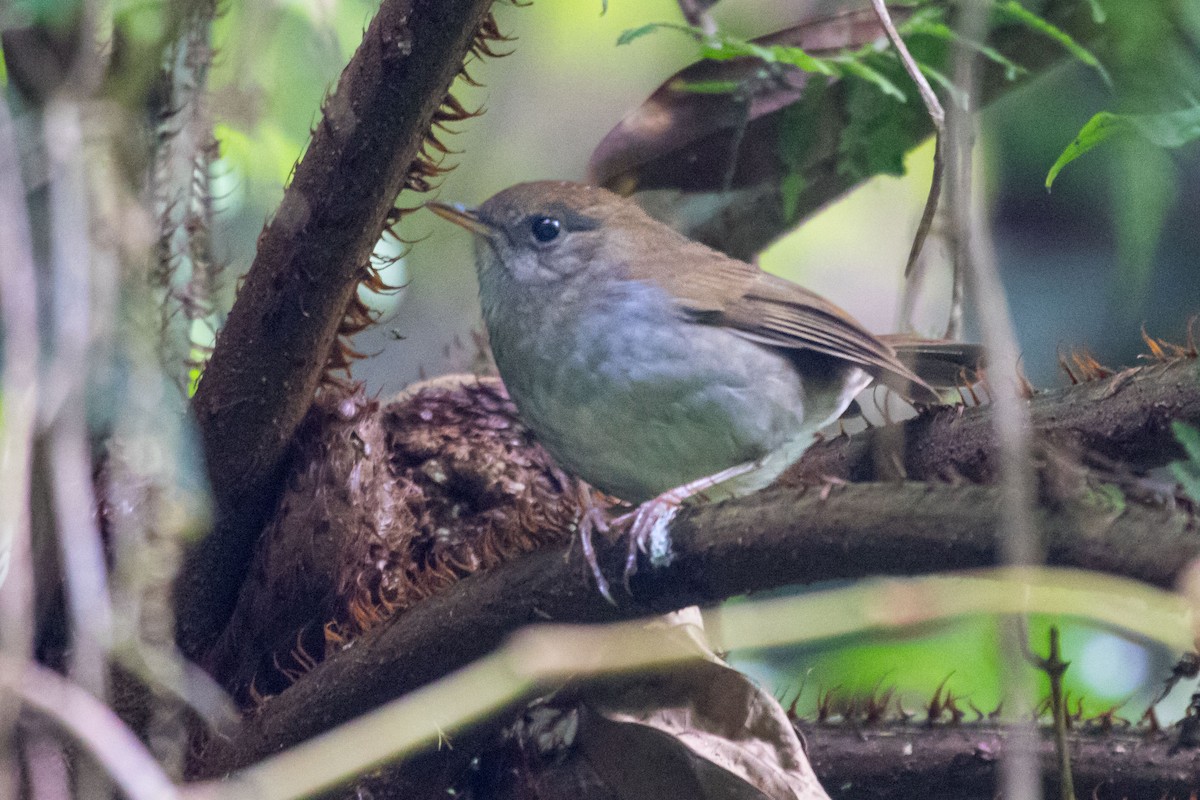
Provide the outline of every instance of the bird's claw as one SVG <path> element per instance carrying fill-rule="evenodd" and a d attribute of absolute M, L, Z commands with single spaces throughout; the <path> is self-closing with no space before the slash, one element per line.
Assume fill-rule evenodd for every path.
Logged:
<path fill-rule="evenodd" d="M 585 502 L 578 524 L 578 531 L 584 557 L 596 582 L 598 591 L 612 605 L 616 605 L 607 581 L 601 569 L 596 556 L 593 544 L 593 533 L 598 532 L 605 535 L 610 529 L 610 523 L 605 510 L 590 502 Z"/>
<path fill-rule="evenodd" d="M 613 520 L 613 525 L 627 526 L 628 548 L 623 576 L 623 580 L 627 593 L 631 594 L 630 579 L 637 571 L 638 552 L 648 554 L 654 564 L 668 564 L 672 559 L 670 540 L 668 534 L 668 525 L 678 512 L 681 505 L 674 498 L 664 495 L 645 502 L 632 512 Z"/>

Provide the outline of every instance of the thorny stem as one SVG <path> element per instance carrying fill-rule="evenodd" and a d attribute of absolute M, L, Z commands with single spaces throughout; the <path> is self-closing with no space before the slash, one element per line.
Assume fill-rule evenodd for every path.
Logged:
<path fill-rule="evenodd" d="M 1053 721 L 1056 753 L 1060 777 L 1060 800 L 1075 800 L 1075 796 L 1069 749 L 1067 741 L 1067 712 L 1063 689 L 1063 676 L 1070 662 L 1062 661 L 1060 647 L 1060 633 L 1057 626 L 1051 626 L 1049 630 L 1049 653 L 1047 658 L 1042 658 L 1033 653 L 1023 631 L 1021 639 L 1023 652 L 1026 659 L 1037 668 L 1048 676 L 1050 685 L 1050 699 Z"/>

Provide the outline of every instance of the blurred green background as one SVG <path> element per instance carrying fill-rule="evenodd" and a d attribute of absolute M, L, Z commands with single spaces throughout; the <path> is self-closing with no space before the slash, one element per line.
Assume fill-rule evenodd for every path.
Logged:
<path fill-rule="evenodd" d="M 1138 328 L 1180 341 L 1187 317 L 1200 309 L 1200 147 L 1165 152 L 1138 141 L 1100 149 L 1068 167 L 1048 194 L 1043 185 L 1047 169 L 1092 113 L 1114 107 L 1111 94 L 1092 70 L 1065 64 L 985 111 L 977 157 L 983 177 L 979 190 L 992 209 L 997 249 L 1029 377 L 1039 388 L 1063 383 L 1055 363 L 1060 349 L 1084 345 L 1108 365 L 1131 364 L 1142 349 Z M 482 89 L 461 85 L 454 91 L 467 107 L 486 107 L 484 117 L 462 124 L 447 143 L 461 151 L 438 196 L 474 205 L 514 182 L 545 178 L 581 179 L 591 151 L 608 130 L 694 55 L 694 45 L 679 35 L 652 35 L 618 48 L 618 34 L 646 22 L 679 20 L 674 0 L 611 0 L 602 16 L 600 1 L 541 0 L 530 7 L 496 6 L 501 29 L 515 37 L 510 56 L 470 65 Z M 240 272 L 250 262 L 257 236 L 316 120 L 320 103 L 369 21 L 374 4 L 360 0 L 263 0 L 228 4 L 215 29 L 219 53 L 212 77 L 213 103 L 222 150 L 217 186 L 220 253 Z M 910 154 L 908 177 L 876 179 L 829 208 L 763 255 L 762 264 L 835 300 L 877 332 L 896 329 L 904 261 L 931 176 L 931 147 Z M 372 298 L 385 320 L 356 343 L 373 357 L 354 366 L 374 394 L 388 396 L 419 377 L 468 368 L 476 355 L 471 332 L 480 329 L 470 243 L 462 232 L 421 211 L 404 219 L 400 234 L 415 244 L 388 275 L 404 288 L 393 296 Z M 964 620 L 901 636 L 746 656 L 740 662 L 788 696 L 808 674 L 802 709 L 816 700 L 817 688 L 897 686 L 909 708 L 923 704 L 941 681 L 984 711 L 998 702 L 996 625 L 990 620 Z M 1113 634 L 1076 624 L 1064 634 L 1065 657 L 1076 663 L 1067 674 L 1070 693 L 1085 696 L 1093 713 L 1125 701 L 1124 713 L 1137 718 L 1178 655 L 1140 647 Z M 844 8 L 844 3 L 726 0 L 715 7 L 716 20 L 730 33 L 751 36 L 769 32 L 817 9 Z M 918 323 L 929 334 L 944 326 L 947 281 L 934 275 L 919 306 Z M 1178 99 L 1186 102 L 1200 75 L 1186 62 Z M 1046 620 L 1037 620 L 1033 640 L 1044 647 Z M 1173 704 L 1180 709 L 1187 690 L 1178 690 Z M 383 243 L 380 253 L 397 253 L 395 244 Z M 1194 10 L 1185 19 L 1200 31 Z"/>

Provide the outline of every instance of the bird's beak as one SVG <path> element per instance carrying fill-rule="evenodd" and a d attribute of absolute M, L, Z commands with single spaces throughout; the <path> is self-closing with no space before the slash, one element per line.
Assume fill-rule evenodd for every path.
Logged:
<path fill-rule="evenodd" d="M 480 218 L 476 210 L 469 208 L 457 203 L 449 204 L 432 201 L 425 204 L 427 208 L 439 216 L 468 230 L 479 235 L 487 237 L 493 232 L 492 228 Z"/>

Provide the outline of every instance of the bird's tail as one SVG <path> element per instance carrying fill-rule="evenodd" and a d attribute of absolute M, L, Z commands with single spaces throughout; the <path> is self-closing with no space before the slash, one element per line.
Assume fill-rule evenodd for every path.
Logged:
<path fill-rule="evenodd" d="M 935 389 L 951 389 L 976 380 L 976 374 L 984 364 L 984 353 L 981 345 L 938 339 L 927 339 L 908 334 L 892 334 L 878 337 L 893 348 L 898 358 L 925 382 Z"/>

